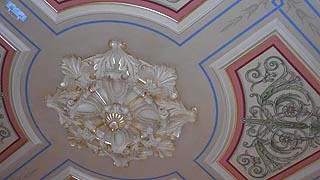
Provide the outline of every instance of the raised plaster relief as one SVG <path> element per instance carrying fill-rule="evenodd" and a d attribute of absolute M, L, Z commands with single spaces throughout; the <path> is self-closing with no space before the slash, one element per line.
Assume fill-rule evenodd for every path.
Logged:
<path fill-rule="evenodd" d="M 117 41 L 110 41 L 110 50 L 104 54 L 96 55 L 86 59 L 82 59 L 78 57 L 63 58 L 62 71 L 64 78 L 58 87 L 55 94 L 46 98 L 47 107 L 52 108 L 58 112 L 60 122 L 67 130 L 67 138 L 72 146 L 80 148 L 85 147 L 89 148 L 95 153 L 100 156 L 109 156 L 114 160 L 114 164 L 118 167 L 123 167 L 128 166 L 128 162 L 132 160 L 140 160 L 145 159 L 149 156 L 169 157 L 172 156 L 175 149 L 175 139 L 180 136 L 182 126 L 188 122 L 192 122 L 196 121 L 197 111 L 194 107 L 189 111 L 182 103 L 175 87 L 177 76 L 174 69 L 165 65 L 152 65 L 144 61 L 135 58 L 124 51 L 125 44 Z"/>

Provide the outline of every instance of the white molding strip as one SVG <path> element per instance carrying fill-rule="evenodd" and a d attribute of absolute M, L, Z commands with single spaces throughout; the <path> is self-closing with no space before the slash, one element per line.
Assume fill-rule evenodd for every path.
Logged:
<path fill-rule="evenodd" d="M 44 12 L 51 20 L 57 24 L 59 24 L 70 19 L 82 16 L 102 13 L 113 14 L 120 14 L 142 18 L 154 22 L 170 29 L 176 33 L 179 34 L 191 26 L 201 18 L 220 4 L 224 0 L 208 0 L 204 2 L 201 6 L 197 8 L 180 22 L 177 22 L 173 19 L 168 16 L 161 13 L 157 11 L 139 6 L 117 3 L 104 3 L 88 4 L 68 9 L 60 12 L 56 12 L 49 4 L 44 1 L 35 0 L 31 0 L 31 2 Z"/>
<path fill-rule="evenodd" d="M 215 143 L 216 145 L 207 156 L 204 161 L 225 179 L 234 179 L 231 175 L 226 172 L 217 162 L 219 160 L 218 158 L 226 147 L 227 143 L 231 140 L 232 136 L 231 132 L 234 127 L 234 122 L 236 110 L 235 104 L 236 100 L 233 92 L 232 85 L 228 76 L 225 70 L 228 66 L 234 62 L 245 53 L 249 50 L 253 48 L 261 42 L 266 38 L 272 34 L 278 34 L 281 39 L 283 39 L 286 44 L 304 63 L 317 77 L 320 77 L 320 62 L 301 44 L 284 24 L 277 18 L 276 18 L 245 40 L 235 47 L 222 57 L 213 62 L 210 67 L 218 78 L 222 86 L 222 90 L 225 94 L 227 107 L 223 108 L 225 111 L 222 117 L 227 117 L 222 121 L 224 130 L 219 134 L 219 139 Z M 289 179 L 301 179 L 301 177 L 304 177 L 315 171 L 314 168 L 316 165 L 308 167 L 302 171 L 298 171 L 297 173 L 290 176 Z"/>
<path fill-rule="evenodd" d="M 62 180 L 67 178 L 71 176 L 72 176 L 76 179 L 83 180 L 100 180 L 100 179 L 87 174 L 71 166 L 68 166 L 68 167 L 64 169 L 51 179 L 52 180 Z M 169 180 L 179 180 L 176 178 L 172 178 Z"/>
<path fill-rule="evenodd" d="M 50 180 L 62 180 L 67 178 L 71 176 L 74 176 L 72 177 L 77 178 L 83 180 L 101 180 L 97 178 L 89 175 L 75 168 L 70 166 L 66 168 L 59 173 L 54 177 Z"/>
<path fill-rule="evenodd" d="M 20 40 L 2 24 L 0 22 L 0 27 L 1 31 L 0 32 L 6 40 L 10 42 L 16 49 L 17 47 L 17 52 L 14 58 L 12 68 L 11 74 L 12 80 L 11 92 L 12 96 L 14 111 L 16 112 L 17 118 L 29 140 L 34 144 L 40 144 L 42 143 L 40 139 L 33 130 L 30 125 L 26 114 L 23 105 L 22 106 L 23 103 L 21 91 L 22 87 L 21 84 L 23 80 L 21 78 L 21 74 L 24 70 L 26 64 L 26 60 L 30 54 L 31 50 L 31 49 Z"/>
<path fill-rule="evenodd" d="M 30 55 L 31 49 L 26 45 L 22 41 L 6 28 L 5 24 L 0 23 L 0 35 L 8 41 L 12 45 L 16 48 L 17 52 L 14 57 L 11 71 L 12 83 L 11 88 L 10 86 L 12 96 L 11 97 L 13 104 L 13 108 L 16 114 L 18 120 L 24 132 L 27 136 L 28 142 L 25 144 L 5 160 L 1 164 L 0 172 L 4 170 L 18 160 L 22 158 L 25 154 L 33 149 L 37 145 L 42 143 L 41 139 L 37 135 L 32 128 L 31 124 L 30 124 L 24 109 L 23 104 L 23 97 L 21 93 L 22 86 L 21 73 L 25 67 L 27 57 Z"/>
<path fill-rule="evenodd" d="M 160 4 L 169 8 L 176 11 L 180 10 L 181 8 L 191 1 L 193 0 L 150 0 L 157 3 L 158 4 Z"/>

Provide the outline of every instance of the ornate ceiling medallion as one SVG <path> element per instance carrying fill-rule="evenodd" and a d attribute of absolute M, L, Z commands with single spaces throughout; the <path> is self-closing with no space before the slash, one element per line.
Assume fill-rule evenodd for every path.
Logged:
<path fill-rule="evenodd" d="M 130 160 L 140 160 L 152 155 L 161 157 L 172 156 L 175 149 L 174 142 L 180 135 L 182 126 L 186 123 L 195 121 L 197 112 L 196 107 L 189 110 L 184 106 L 179 98 L 178 93 L 175 87 L 177 76 L 174 69 L 163 65 L 152 65 L 127 54 L 123 49 L 126 44 L 116 41 L 110 41 L 109 45 L 111 50 L 103 54 L 84 59 L 77 57 L 64 58 L 61 66 L 64 77 L 63 81 L 59 85 L 55 94 L 46 98 L 47 107 L 53 108 L 58 112 L 60 121 L 68 131 L 67 136 L 71 146 L 91 148 L 95 154 L 102 156 L 109 156 L 114 160 L 114 164 L 118 167 L 127 167 Z"/>

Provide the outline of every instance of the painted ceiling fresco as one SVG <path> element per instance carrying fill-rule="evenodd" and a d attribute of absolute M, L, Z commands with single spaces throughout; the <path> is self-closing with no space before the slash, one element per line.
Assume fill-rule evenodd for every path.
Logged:
<path fill-rule="evenodd" d="M 138 1 L 74 0 L 9 0 L 0 2 L 0 62 L 1 66 L 0 139 L 0 178 L 5 180 L 28 179 L 52 179 L 56 180 L 67 179 L 136 179 L 204 180 L 217 179 L 297 179 L 314 180 L 320 178 L 320 15 L 320 0 L 209 0 L 205 1 L 171 0 Z M 170 147 L 158 144 L 156 148 L 170 149 L 170 157 L 161 156 L 147 143 L 160 137 L 157 133 L 146 136 L 142 126 L 136 125 L 134 131 L 142 138 L 133 145 L 140 149 L 147 147 L 152 150 L 139 161 L 136 155 L 130 155 L 130 164 L 124 168 L 115 166 L 111 157 L 116 154 L 116 163 L 126 162 L 119 154 L 134 147 L 129 142 L 123 146 L 112 146 L 104 157 L 91 153 L 90 149 L 102 151 L 103 142 L 93 148 L 84 135 L 80 137 L 86 141 L 81 142 L 75 147 L 70 146 L 70 128 L 67 123 L 61 125 L 57 113 L 45 105 L 48 95 L 62 90 L 58 87 L 66 72 L 64 60 L 76 56 L 86 60 L 87 64 L 79 67 L 86 69 L 93 54 L 98 54 L 95 58 L 110 56 L 105 53 L 110 40 L 125 42 L 121 47 L 126 58 L 134 57 L 130 62 L 150 63 L 147 67 L 166 67 L 175 72 L 174 80 L 162 82 L 175 87 L 180 96 L 173 98 L 178 102 L 182 101 L 187 110 L 194 106 L 197 110 L 197 120 L 185 126 L 175 124 L 175 138 L 170 139 Z M 149 93 L 138 94 L 139 103 L 148 110 L 148 103 L 155 107 L 161 101 L 171 102 L 161 94 L 152 94 L 151 89 L 159 85 L 149 80 L 138 82 L 134 78 L 129 81 L 139 87 L 150 85 Z M 73 133 L 73 138 L 88 128 L 68 117 L 62 108 L 58 115 L 82 130 Z M 161 113 L 169 113 L 170 108 L 174 118 L 181 117 L 181 111 L 169 107 Z M 59 99 L 58 107 L 67 107 L 69 101 Z M 136 122 L 147 120 L 141 124 L 148 124 L 150 118 L 144 115 L 145 119 L 139 116 Z M 95 94 L 102 102 L 106 95 Z M 77 70 L 76 62 L 68 68 Z M 85 98 L 80 101 L 85 104 L 89 102 Z M 111 128 L 113 134 L 120 128 Z M 119 59 L 119 72 L 123 70 Z M 120 51 L 112 52 L 115 58 Z M 99 69 L 92 66 L 89 72 Z M 164 78 L 163 74 L 153 78 Z M 73 83 L 77 78 L 66 81 Z M 89 130 L 95 133 L 99 128 Z M 86 84 L 81 84 L 82 89 L 86 88 Z M 111 57 L 109 65 L 113 67 Z M 80 117 L 89 117 L 87 113 Z M 181 121 L 178 119 L 170 124 Z M 112 85 L 119 89 L 117 84 Z M 105 124 L 111 126 L 109 121 Z"/>
<path fill-rule="evenodd" d="M 229 67 L 227 71 L 232 80 L 233 87 L 241 90 L 234 92 L 237 94 L 238 118 L 235 135 L 226 153 L 223 157 L 220 162 L 240 179 L 255 178 L 283 179 L 292 173 L 310 163 L 319 159 L 319 150 L 318 128 L 319 108 L 316 103 L 319 101 L 319 84 L 315 78 L 304 67 L 304 66 L 275 35 L 261 44 Z"/>

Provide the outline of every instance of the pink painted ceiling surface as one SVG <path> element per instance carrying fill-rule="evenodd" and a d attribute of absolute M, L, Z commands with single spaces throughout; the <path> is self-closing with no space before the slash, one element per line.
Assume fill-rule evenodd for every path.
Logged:
<path fill-rule="evenodd" d="M 244 125 L 240 120 L 246 116 L 245 109 L 246 105 L 244 96 L 243 87 L 237 72 L 257 57 L 268 50 L 273 47 L 277 49 L 287 61 L 311 87 L 315 90 L 318 95 L 320 94 L 320 83 L 304 65 L 278 37 L 274 35 L 262 43 L 254 49 L 239 59 L 234 63 L 228 67 L 226 70 L 232 82 L 237 102 L 236 126 L 233 135 L 233 137 L 226 151 L 223 155 L 219 162 L 223 166 L 237 179 L 248 179 L 242 174 L 243 170 L 238 169 L 229 161 L 238 146 L 243 133 Z M 302 169 L 320 158 L 320 150 L 319 150 L 312 154 L 311 154 L 304 159 L 299 162 L 296 162 L 292 165 L 284 169 L 277 174 L 268 179 L 276 179 L 278 180 L 283 179 L 296 172 L 297 171 Z"/>
<path fill-rule="evenodd" d="M 14 49 L 2 39 L 0 37 L 0 46 L 4 48 L 6 51 L 2 67 L 1 82 L 1 91 L 3 94 L 3 102 L 5 110 L 6 113 L 10 121 L 11 125 L 18 137 L 18 139 L 13 142 L 4 150 L 0 153 L 0 162 L 4 161 L 7 158 L 27 142 L 27 139 L 24 133 L 20 127 L 15 115 L 15 114 L 12 108 L 12 104 L 10 98 L 10 67 L 15 54 L 16 53 Z"/>
<path fill-rule="evenodd" d="M 59 2 L 55 0 L 46 0 L 55 10 L 60 11 L 66 10 L 66 9 L 74 7 L 81 5 L 92 3 L 118 3 L 138 6 L 154 10 L 170 17 L 177 21 L 181 21 L 184 17 L 188 15 L 205 1 L 206 0 L 192 0 L 187 3 L 177 11 L 170 8 L 166 6 L 153 2 L 146 0 L 93 0 L 67 0 L 60 2 Z"/>

